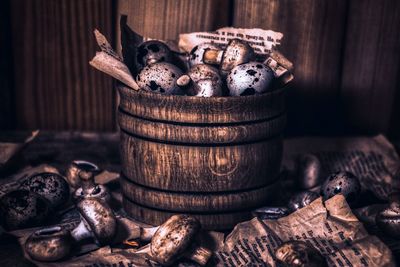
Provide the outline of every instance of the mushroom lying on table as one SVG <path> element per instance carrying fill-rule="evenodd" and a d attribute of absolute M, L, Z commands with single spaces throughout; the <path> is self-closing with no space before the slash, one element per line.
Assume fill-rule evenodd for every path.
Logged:
<path fill-rule="evenodd" d="M 33 259 L 40 261 L 55 261 L 65 257 L 70 253 L 71 246 L 74 242 L 78 242 L 82 240 L 91 238 L 96 244 L 103 246 L 112 242 L 117 230 L 117 221 L 111 209 L 104 201 L 97 199 L 84 199 L 77 204 L 81 219 L 79 225 L 70 232 L 58 226 L 42 229 L 34 232 L 27 240 L 25 244 L 26 251 L 31 257 Z"/>

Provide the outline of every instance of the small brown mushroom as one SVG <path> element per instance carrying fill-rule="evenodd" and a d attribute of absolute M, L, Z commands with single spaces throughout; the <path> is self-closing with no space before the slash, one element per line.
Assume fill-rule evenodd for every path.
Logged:
<path fill-rule="evenodd" d="M 71 235 L 75 241 L 79 241 L 88 238 L 93 238 L 96 243 L 100 245 L 105 245 L 111 242 L 114 237 L 116 233 L 117 227 L 117 220 L 108 204 L 103 201 L 99 199 L 92 198 L 88 198 L 80 201 L 77 205 L 77 207 L 81 216 L 81 222 L 76 228 L 71 231 Z"/>
<path fill-rule="evenodd" d="M 232 39 L 224 50 L 208 49 L 204 52 L 203 59 L 204 63 L 209 64 L 216 65 L 220 64 L 221 75 L 225 76 L 236 66 L 245 63 L 249 62 L 255 59 L 255 54 L 253 49 L 247 42 L 240 39 Z"/>
<path fill-rule="evenodd" d="M 65 257 L 69 254 L 71 249 L 72 239 L 69 231 L 66 230 L 59 226 L 55 226 L 53 227 L 45 228 L 34 232 L 27 240 L 25 244 L 25 249 L 31 258 L 38 261 L 56 261 Z"/>
<path fill-rule="evenodd" d="M 78 174 L 78 175 L 80 179 L 81 187 L 76 190 L 74 196 L 75 200 L 78 201 L 85 198 L 96 198 L 104 200 L 105 202 L 109 202 L 110 200 L 110 195 L 106 187 L 95 183 L 94 178 L 97 171 L 98 170 L 88 169 L 81 169 Z"/>
<path fill-rule="evenodd" d="M 308 189 L 313 188 L 317 186 L 322 183 L 323 174 L 322 173 L 322 166 L 319 160 L 315 155 L 311 154 L 302 154 L 297 159 L 297 180 L 298 186 L 302 189 Z"/>
<path fill-rule="evenodd" d="M 172 264 L 181 257 L 186 257 L 196 262 L 201 265 L 205 265 L 208 261 L 212 254 L 212 252 L 205 248 L 196 246 L 195 242 L 195 237 L 201 227 L 199 222 L 196 218 L 186 215 L 175 215 L 171 217 L 163 224 L 159 227 L 152 238 L 150 245 L 150 251 L 153 259 L 163 265 L 167 266 Z"/>
<path fill-rule="evenodd" d="M 312 247 L 305 242 L 301 241 L 289 241 L 282 244 L 277 248 L 275 252 L 275 256 L 278 262 L 284 266 L 291 267 L 327 267 L 328 265 L 326 260 L 324 256 L 322 256 L 320 252 L 313 247 Z"/>
<path fill-rule="evenodd" d="M 217 69 L 209 65 L 203 64 L 197 64 L 190 69 L 187 74 L 180 76 L 177 81 L 177 85 L 183 87 L 189 88 L 186 90 L 188 95 L 195 96 L 205 97 L 220 96 L 222 95 L 222 81 L 219 74 Z"/>
<path fill-rule="evenodd" d="M 67 180 L 72 187 L 76 188 L 80 186 L 81 180 L 79 177 L 79 173 L 81 170 L 92 171 L 96 175 L 101 172 L 100 171 L 99 167 L 96 165 L 90 162 L 83 160 L 74 160 L 70 165 L 67 170 L 66 175 Z"/>

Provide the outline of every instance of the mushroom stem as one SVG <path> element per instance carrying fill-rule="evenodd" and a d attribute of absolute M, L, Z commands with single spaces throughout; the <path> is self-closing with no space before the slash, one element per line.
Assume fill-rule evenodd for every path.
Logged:
<path fill-rule="evenodd" d="M 203 59 L 204 63 L 209 64 L 215 65 L 220 64 L 220 63 L 222 60 L 223 52 L 225 51 L 221 50 L 211 49 L 206 49 L 203 55 Z"/>
<path fill-rule="evenodd" d="M 206 265 L 208 261 L 212 255 L 212 251 L 211 251 L 208 249 L 203 247 L 199 247 L 193 246 L 192 248 L 188 249 L 185 253 L 184 257 L 193 261 L 201 265 L 202 266 Z"/>
<path fill-rule="evenodd" d="M 81 180 L 82 189 L 84 194 L 91 194 L 91 193 L 95 187 L 96 186 L 94 182 L 94 176 L 93 172 L 85 170 L 81 170 L 79 173 L 79 176 Z"/>
<path fill-rule="evenodd" d="M 81 221 L 78 226 L 71 231 L 71 235 L 72 237 L 75 241 L 79 241 L 87 238 L 92 237 L 92 235 L 90 231 L 86 226 L 83 220 L 83 218 L 81 218 Z"/>
<path fill-rule="evenodd" d="M 140 230 L 140 240 L 145 241 L 151 241 L 152 238 L 157 230 L 158 230 L 159 226 L 155 227 L 141 227 Z"/>

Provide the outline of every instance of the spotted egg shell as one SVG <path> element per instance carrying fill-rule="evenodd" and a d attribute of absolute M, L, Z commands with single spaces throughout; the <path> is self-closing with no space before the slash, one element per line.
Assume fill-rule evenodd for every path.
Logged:
<path fill-rule="evenodd" d="M 199 64 L 204 64 L 203 57 L 204 53 L 206 49 L 220 50 L 220 48 L 218 45 L 209 43 L 203 43 L 193 47 L 194 48 L 190 51 L 189 58 L 189 64 L 191 67 L 196 65 Z"/>
<path fill-rule="evenodd" d="M 267 66 L 261 63 L 257 62 L 251 62 L 243 64 L 237 66 L 230 71 L 227 77 L 227 85 L 231 96 L 243 96 L 248 95 L 261 94 L 268 91 L 271 83 L 274 77 L 271 69 Z"/>
<path fill-rule="evenodd" d="M 1 222 L 5 229 L 9 230 L 13 230 L 18 229 L 29 227 L 34 227 L 42 224 L 47 217 L 49 213 L 49 201 L 43 197 L 35 193 L 25 190 L 16 190 L 8 193 L 3 196 L 0 200 L 0 218 Z"/>
<path fill-rule="evenodd" d="M 375 219 L 376 223 L 381 230 L 388 235 L 395 238 L 399 239 L 400 237 L 400 211 L 399 207 L 387 207 L 381 211 L 377 214 Z"/>
<path fill-rule="evenodd" d="M 169 63 L 157 63 L 146 66 L 142 71 L 138 74 L 137 79 L 138 86 L 142 89 L 147 91 L 165 94 L 171 95 L 172 94 L 177 95 L 184 94 L 181 88 L 177 86 L 176 81 L 182 74 L 182 71 L 177 67 Z"/>
<path fill-rule="evenodd" d="M 51 208 L 55 208 L 60 206 L 64 204 L 68 201 L 70 192 L 69 190 L 69 186 L 65 179 L 60 175 L 56 173 L 39 173 L 30 177 L 21 184 L 20 188 L 36 193 L 49 200 Z"/>
<path fill-rule="evenodd" d="M 173 58 L 172 53 L 168 46 L 164 43 L 160 41 L 156 40 L 152 40 L 144 42 L 138 47 L 137 52 L 137 62 L 139 66 L 140 69 L 146 66 L 146 65 L 153 64 L 159 62 L 172 62 Z"/>
<path fill-rule="evenodd" d="M 356 201 L 359 194 L 360 194 L 361 188 L 360 182 L 356 176 L 349 172 L 344 171 L 340 171 L 330 175 L 321 186 L 321 194 L 325 200 L 330 198 L 337 194 L 341 194 L 345 196 L 347 202 L 352 203 Z"/>

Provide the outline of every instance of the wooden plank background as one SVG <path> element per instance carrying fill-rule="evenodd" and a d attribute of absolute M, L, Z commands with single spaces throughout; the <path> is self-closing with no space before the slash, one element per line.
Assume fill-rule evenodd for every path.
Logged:
<path fill-rule="evenodd" d="M 94 27 L 98 28 L 117 45 L 118 41 L 118 19 L 120 14 L 128 14 L 128 24 L 140 34 L 163 39 L 174 39 L 182 32 L 213 30 L 221 26 L 256 27 L 280 31 L 286 34 L 280 50 L 295 63 L 295 80 L 288 93 L 289 114 L 288 135 L 322 134 L 326 135 L 372 133 L 382 132 L 394 137 L 400 137 L 400 126 L 397 121 L 400 110 L 399 74 L 400 54 L 400 33 L 397 28 L 400 23 L 400 2 L 395 0 L 342 0 L 330 1 L 308 0 L 150 0 L 63 0 L 13 1 L 7 0 L 0 5 L 6 8 L 9 2 L 10 17 L 1 18 L 2 22 L 12 21 L 1 26 L 1 36 L 11 41 L 1 45 L 13 50 L 8 60 L 13 69 L 12 77 L 1 67 L 0 80 L 5 90 L 1 92 L 0 109 L 1 128 L 30 129 L 37 128 L 61 130 L 114 130 L 116 123 L 114 114 L 116 98 L 111 79 L 91 69 L 86 63 L 97 50 L 91 33 Z"/>

